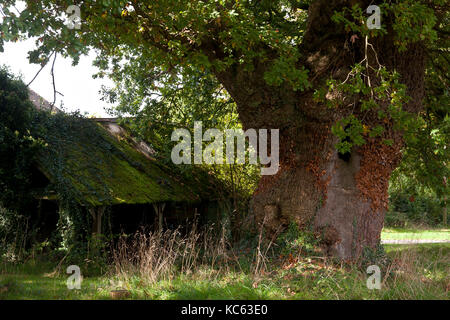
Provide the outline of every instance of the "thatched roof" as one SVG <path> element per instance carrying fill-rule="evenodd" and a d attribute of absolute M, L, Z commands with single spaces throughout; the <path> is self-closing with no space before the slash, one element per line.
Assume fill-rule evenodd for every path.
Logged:
<path fill-rule="evenodd" d="M 139 204 L 172 201 L 177 202 L 194 202 L 199 201 L 215 189 L 207 177 L 187 179 L 177 170 L 157 159 L 155 153 L 149 145 L 132 137 L 127 130 L 120 126 L 113 120 L 101 119 L 97 120 L 71 116 L 61 112 L 52 116 L 42 117 L 42 125 L 46 130 L 46 140 L 47 146 L 38 156 L 38 167 L 50 181 L 57 192 L 60 185 L 69 186 L 70 191 L 81 204 L 94 206 L 126 203 L 131 204 Z"/>
<path fill-rule="evenodd" d="M 38 94 L 34 91 L 28 88 L 29 92 L 29 98 L 30 100 L 37 109 L 37 110 L 41 110 L 50 111 L 60 112 L 60 110 L 54 106 L 52 108 L 52 105 Z"/>

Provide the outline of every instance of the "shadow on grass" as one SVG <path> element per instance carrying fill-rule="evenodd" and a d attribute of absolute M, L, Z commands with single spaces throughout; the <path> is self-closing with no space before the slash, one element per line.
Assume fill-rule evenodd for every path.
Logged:
<path fill-rule="evenodd" d="M 66 278 L 61 277 L 53 278 L 42 275 L 18 274 L 12 275 L 0 275 L 0 299 L 15 300 L 67 300 L 100 299 L 109 299 L 107 292 L 100 290 L 99 281 L 96 279 L 84 279 L 81 290 L 68 290 L 66 283 Z"/>

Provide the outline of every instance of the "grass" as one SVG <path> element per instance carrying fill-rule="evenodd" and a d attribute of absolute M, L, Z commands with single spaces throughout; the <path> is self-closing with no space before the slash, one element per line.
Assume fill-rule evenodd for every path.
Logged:
<path fill-rule="evenodd" d="M 101 287 L 102 278 L 98 277 L 84 279 L 81 290 L 68 290 L 66 285 L 67 277 L 60 274 L 54 274 L 55 265 L 45 261 L 36 261 L 32 260 L 20 265 L 16 264 L 4 263 L 0 266 L 0 299 L 27 300 L 53 300 L 92 299 L 104 299 L 109 297 L 103 294 L 97 289 Z M 6 287 L 8 291 L 1 290 Z"/>
<path fill-rule="evenodd" d="M 444 299 L 449 300 L 450 280 L 450 244 L 427 244 L 425 245 L 385 245 L 386 253 L 392 261 L 382 274 L 383 278 L 381 290 L 369 290 L 366 286 L 367 274 L 360 267 L 337 264 L 322 258 L 304 257 L 285 261 L 269 272 L 260 271 L 257 275 L 247 271 L 236 271 L 213 268 L 204 265 L 185 273 L 175 273 L 166 279 L 159 279 L 150 281 L 137 272 L 124 277 L 119 274 L 109 274 L 84 278 L 81 290 L 68 290 L 66 286 L 67 275 L 63 273 L 52 274 L 55 265 L 47 261 L 39 262 L 33 260 L 20 265 L 7 263 L 0 264 L 0 299 L 111 299 L 109 291 L 121 288 L 130 291 L 130 299 L 156 299 L 160 300 L 175 299 L 240 299 L 244 300 L 261 299 Z M 8 290 L 2 290 L 6 285 Z"/>
<path fill-rule="evenodd" d="M 450 229 L 438 229 L 424 230 L 416 229 L 394 228 L 384 228 L 381 235 L 381 240 L 445 240 L 450 241 Z"/>

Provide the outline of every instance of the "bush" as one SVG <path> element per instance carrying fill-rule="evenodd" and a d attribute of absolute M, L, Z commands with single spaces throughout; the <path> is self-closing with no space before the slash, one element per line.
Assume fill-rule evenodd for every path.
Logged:
<path fill-rule="evenodd" d="M 0 258 L 5 257 L 11 261 L 16 261 L 25 255 L 25 246 L 29 237 L 28 218 L 6 209 L 0 205 Z"/>
<path fill-rule="evenodd" d="M 16 78 L 6 69 L 0 66 L 0 200 L 6 208 L 11 208 L 19 210 L 25 208 L 30 199 L 29 181 L 31 164 L 38 149 L 41 145 L 40 141 L 35 139 L 30 133 L 31 124 L 34 110 L 32 103 L 28 100 L 28 90 L 21 80 Z"/>
<path fill-rule="evenodd" d="M 408 223 L 408 218 L 407 214 L 403 212 L 391 211 L 390 210 L 386 213 L 385 220 L 385 226 L 387 227 L 402 228 L 407 227 Z"/>
<path fill-rule="evenodd" d="M 405 227 L 409 224 L 432 226 L 438 226 L 442 221 L 442 209 L 441 202 L 435 197 L 425 195 L 415 196 L 403 193 L 392 193 L 390 197 L 390 207 L 386 215 L 385 224 L 388 227 Z"/>

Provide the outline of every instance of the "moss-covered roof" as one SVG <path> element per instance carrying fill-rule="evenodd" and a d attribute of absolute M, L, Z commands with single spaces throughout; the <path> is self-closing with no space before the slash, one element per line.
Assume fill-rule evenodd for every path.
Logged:
<path fill-rule="evenodd" d="M 83 204 L 96 206 L 121 203 L 134 204 L 150 203 L 167 201 L 186 202 L 196 202 L 202 198 L 197 191 L 202 187 L 194 186 L 195 182 L 186 180 L 151 156 L 150 148 L 144 144 L 145 149 L 142 142 L 138 143 L 124 130 L 107 130 L 104 123 L 99 122 L 89 119 L 62 114 L 48 115 L 38 117 L 42 123 L 43 139 L 47 145 L 38 157 L 38 166 L 52 183 L 52 187 L 57 193 L 64 189 Z"/>

